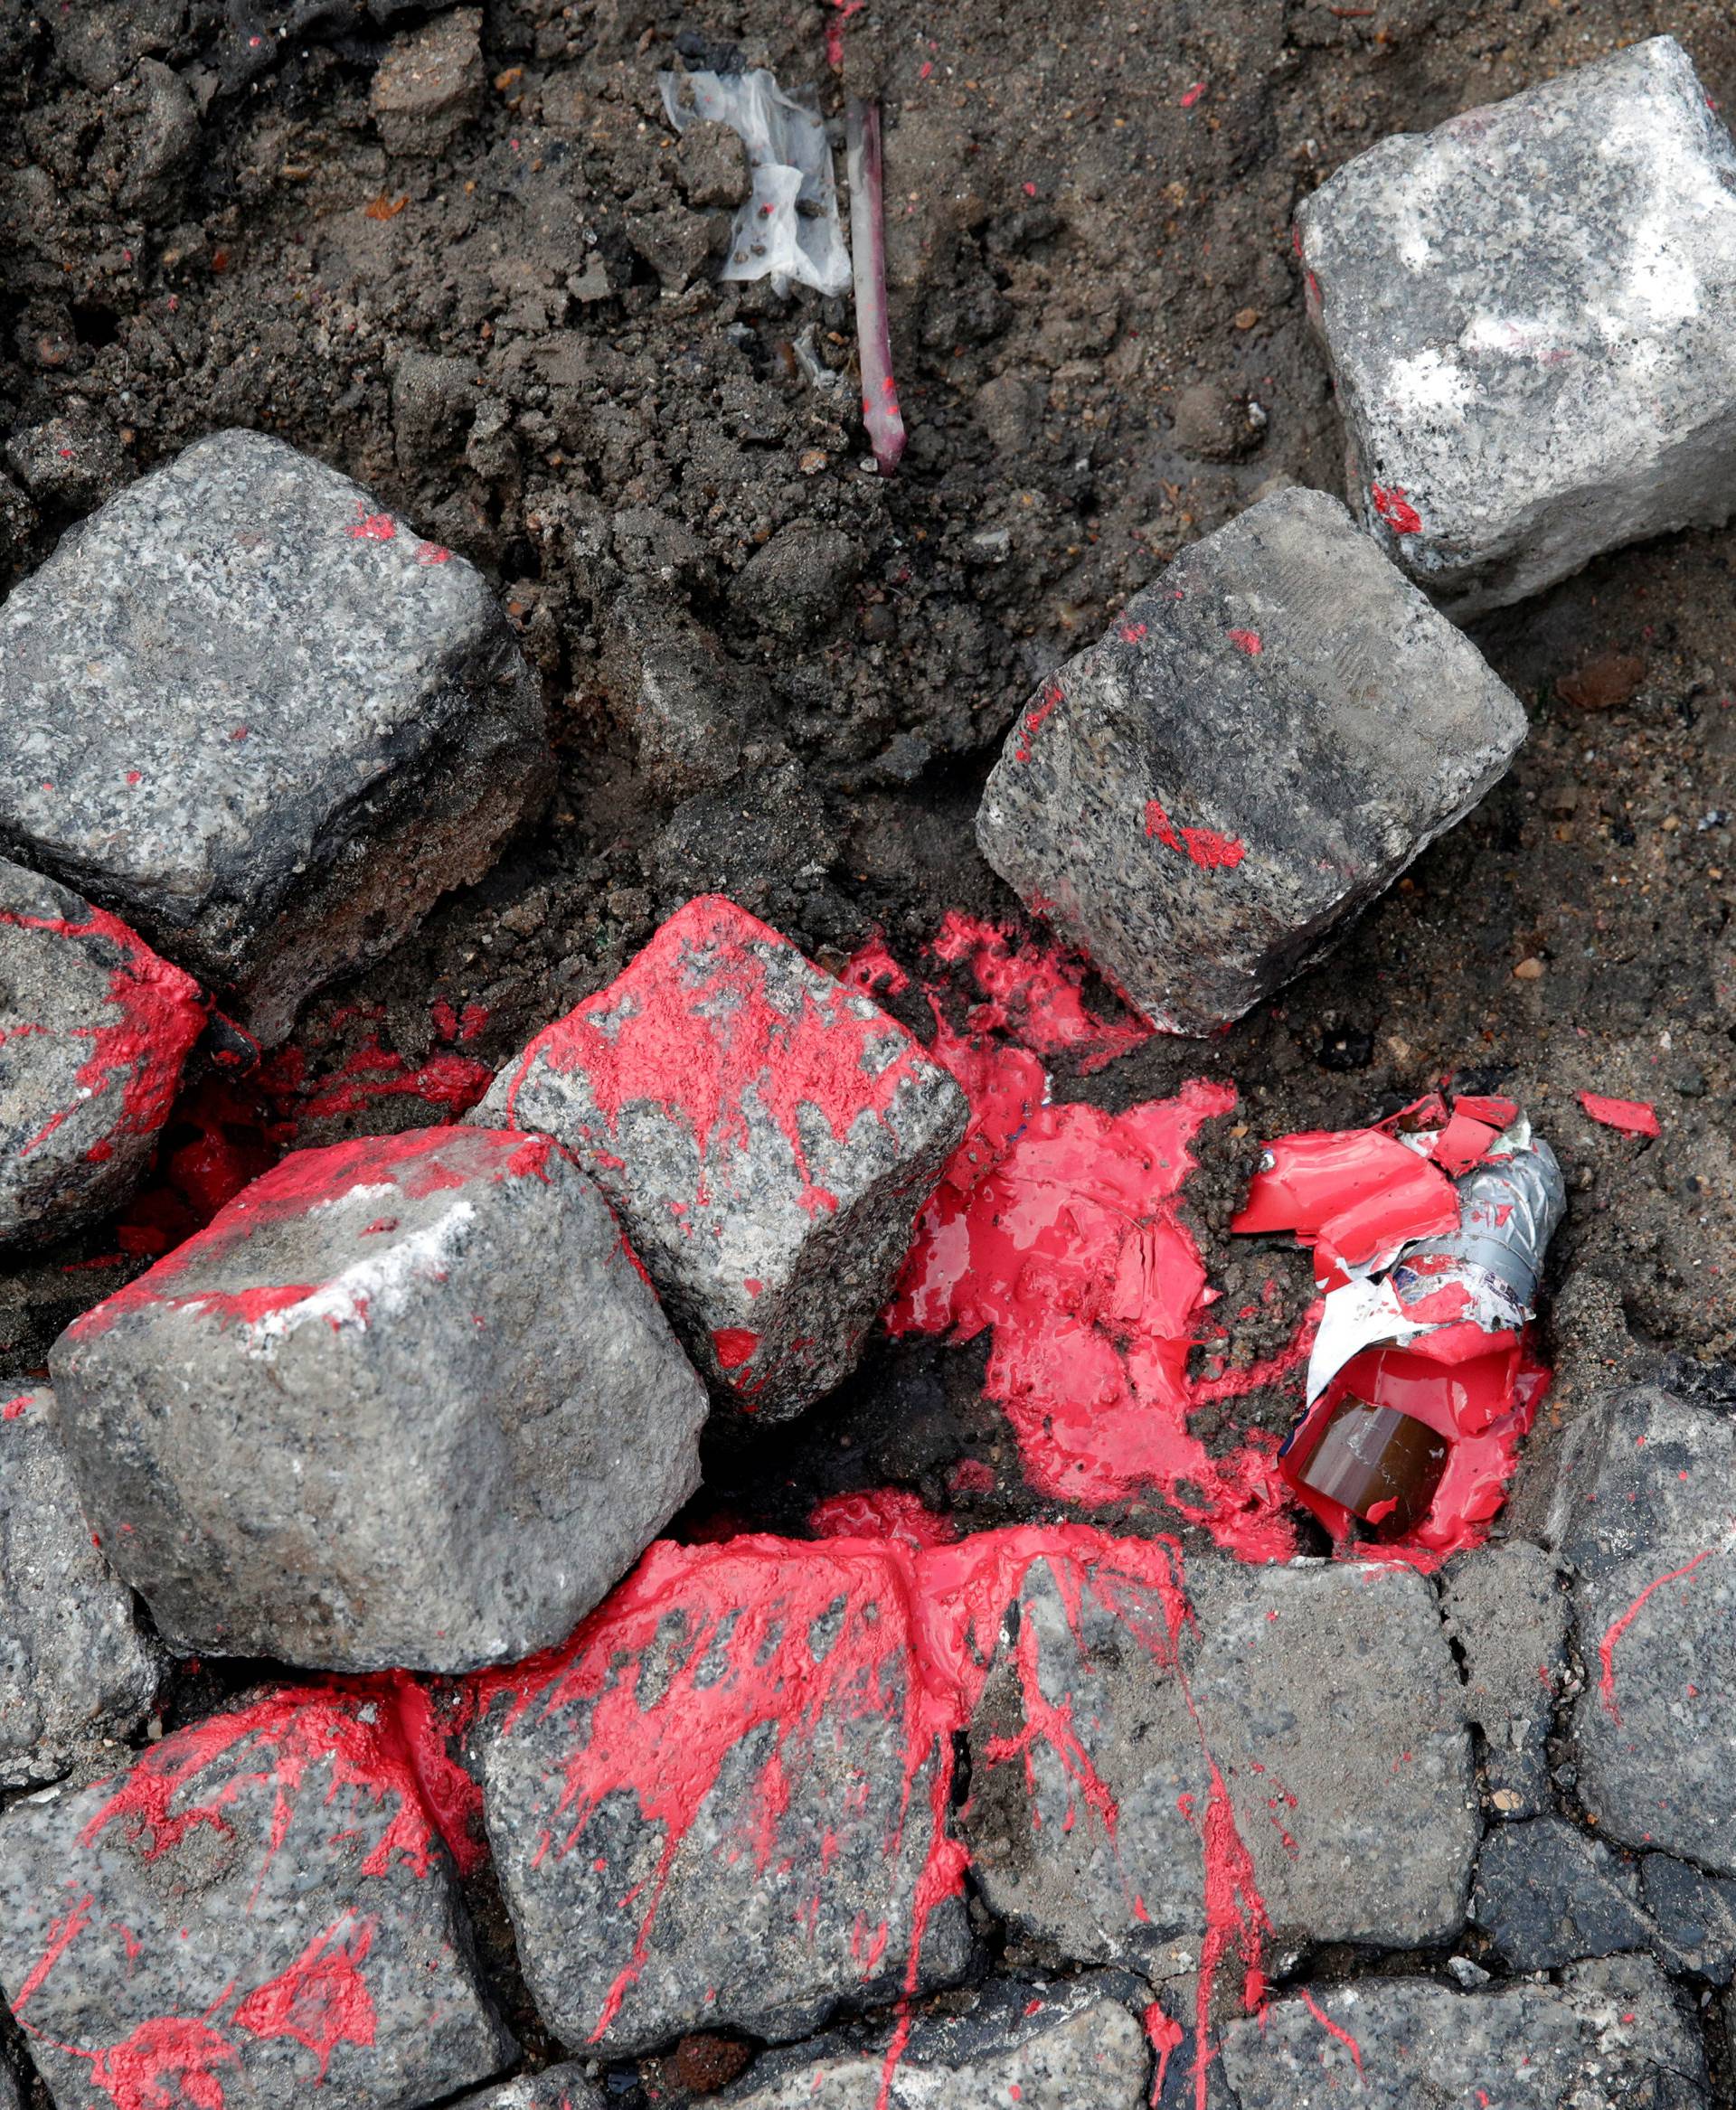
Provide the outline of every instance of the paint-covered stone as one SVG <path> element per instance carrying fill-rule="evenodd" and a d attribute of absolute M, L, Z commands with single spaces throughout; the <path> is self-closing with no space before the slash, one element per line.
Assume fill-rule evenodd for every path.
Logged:
<path fill-rule="evenodd" d="M 1639 1905 L 1637 1878 L 1631 1865 L 1558 1818 L 1549 1816 L 1492 1828 L 1480 1854 L 1471 1901 L 1471 1918 L 1488 1934 L 1497 1952 L 1513 1969 L 1524 1972 L 1555 1969 L 1576 1959 L 1648 1947 L 1654 1929 Z"/>
<path fill-rule="evenodd" d="M 140 1723 L 155 1695 L 157 1663 L 137 1631 L 131 1594 L 118 1582 L 95 1542 L 52 1431 L 53 1397 L 41 1389 L 0 1402 L 0 1786 L 53 1779 L 93 1744 L 127 1736 Z"/>
<path fill-rule="evenodd" d="M 962 1091 L 907 1031 L 862 994 L 820 971 L 787 940 L 726 899 L 703 895 L 668 919 L 616 981 L 541 1032 L 505 1070 L 472 1119 L 548 1134 L 571 1151 L 612 1201 L 689 1352 L 722 1397 L 766 1419 L 791 1416 L 833 1388 L 853 1367 L 867 1329 L 890 1293 L 919 1213 L 963 1134 L 967 1110 Z"/>
<path fill-rule="evenodd" d="M 225 2110 L 277 2110 L 327 2099 L 363 2110 L 407 2110 L 483 2081 L 509 2063 L 516 2049 L 479 1988 L 443 1847 L 426 1813 L 390 1685 L 373 1694 L 281 1690 L 169 1735 L 114 1778 L 15 1803 L 0 1821 L 0 1982 L 59 2110 L 150 2110 L 173 2104 Z"/>
<path fill-rule="evenodd" d="M 1461 617 L 1535 593 L 1613 546 L 1688 524 L 1718 524 L 1731 514 L 1736 433 L 1736 148 L 1679 43 L 1656 36 L 1492 106 L 1465 110 L 1428 134 L 1394 136 L 1356 157 L 1304 202 L 1296 219 L 1310 316 L 1325 344 L 1347 428 L 1351 496 L 1394 559 Z"/>
<path fill-rule="evenodd" d="M 204 1230 L 71 1326 L 52 1351 L 62 1441 L 91 1524 L 174 1647 L 349 1670 L 396 1667 L 454 1671 L 520 1656 L 563 1639 L 693 1490 L 705 1398 L 602 1197 L 549 1139 L 458 1126 L 368 1138 L 292 1155 L 228 1204 Z"/>
<path fill-rule="evenodd" d="M 1064 665 L 1021 710 L 986 789 L 976 826 L 982 852 L 1029 906 L 1079 947 L 1155 1025 L 1200 1035 L 1215 1031 L 1321 956 L 1346 920 L 1385 890 L 1429 842 L 1461 818 L 1502 775 L 1525 734 L 1524 710 L 1469 644 L 1325 494 L 1295 488 L 1263 501 L 1180 555 L 1094 645 Z"/>
<path fill-rule="evenodd" d="M 1551 1806 L 1544 1744 L 1568 1672 L 1565 1650 L 1568 1606 L 1547 1553 L 1529 1541 L 1516 1540 L 1477 1549 L 1454 1559 L 1446 1571 L 1440 1603 L 1449 1634 L 1464 1663 L 1468 1718 L 1483 1731 L 1487 1813 L 1500 1818 L 1528 1818 Z"/>
<path fill-rule="evenodd" d="M 0 1244 L 57 1239 L 95 1221 L 126 1201 L 146 1170 L 180 1082 L 184 1060 L 205 1025 L 205 1006 L 192 978 L 156 956 L 127 927 L 53 881 L 0 860 Z"/>
<path fill-rule="evenodd" d="M 893 2044 L 897 2024 L 887 2020 L 839 2030 L 809 2044 L 767 2053 L 734 2085 L 712 2099 L 728 2110 L 983 2110 L 983 2105 L 1017 2105 L 1019 2110 L 1143 2110 L 1149 2101 L 1153 2052 L 1142 2023 L 1150 1992 L 1127 1973 L 1096 1972 L 1064 1980 L 1023 1975 L 988 1980 L 965 1998 L 915 2013 L 901 2049 Z"/>
<path fill-rule="evenodd" d="M 950 1743 L 929 1712 L 934 1700 L 907 1559 L 854 1540 L 819 1547 L 750 1536 L 716 1546 L 659 1545 L 581 1629 L 565 1660 L 501 1699 L 479 1736 L 486 1828 L 526 1982 L 542 2017 L 564 2042 L 611 2057 L 659 2048 L 692 2030 L 734 2029 L 775 2040 L 806 2036 L 839 2009 L 894 2000 L 913 1971 L 921 1989 L 957 1978 L 969 1954 L 955 1848 L 944 1835 Z"/>
<path fill-rule="evenodd" d="M 541 796 L 548 768 L 541 699 L 497 603 L 473 566 L 418 535 L 344 476 L 266 435 L 231 430 L 198 442 L 81 523 L 0 610 L 0 848 L 52 873 L 135 925 L 152 945 L 211 986 L 258 1036 L 279 1040 L 311 988 L 390 947 L 447 888 L 481 876 L 505 836 Z"/>
<path fill-rule="evenodd" d="M 1366 1979 L 1305 1988 L 1223 2031 L 1222 2070 L 1241 2110 L 1337 2110 L 1347 2102 L 1373 2110 L 1419 2110 L 1420 2105 L 1487 2105 L 1487 2110 L 1609 2110 L 1625 2104 L 1650 2110 L 1703 2110 L 1710 2099 L 1699 2029 L 1650 1960 L 1625 1956 L 1571 1967 L 1559 1984 L 1514 1982 L 1465 1993 L 1424 1978 Z"/>
<path fill-rule="evenodd" d="M 1348 1940 L 1403 1948 L 1449 1941 L 1461 1926 L 1477 1831 L 1462 1690 L 1428 1583 L 1409 1568 L 1312 1564 L 1259 1568 L 1215 1558 L 1188 1563 L 1188 1617 L 1125 1584 L 1112 1606 L 1044 1562 L 1032 1566 L 1019 1597 L 1016 1639 L 991 1672 L 971 1730 L 972 1794 L 960 1823 L 990 1909 L 1077 1961 L 1145 1965 L 1176 1935 L 1198 1936 L 1227 1986 L 1269 1946 Z M 1052 1711 L 1065 1716 L 1075 1747 L 1034 1734 Z"/>
<path fill-rule="evenodd" d="M 605 2110 L 607 2097 L 577 2063 L 566 2062 L 459 2098 L 450 2110 Z"/>
<path fill-rule="evenodd" d="M 1579 1771 L 1576 1794 L 1603 1835 L 1631 1847 L 1675 1853 L 1718 1875 L 1736 1876 L 1736 1772 L 1728 1762 L 1728 1695 L 1736 1686 L 1736 1563 L 1730 1491 L 1736 1475 L 1736 1427 L 1728 1418 L 1647 1388 L 1622 1393 L 1581 1418 L 1570 1431 L 1552 1524 L 1570 1578 L 1578 1649 L 1587 1676 L 1571 1719 Z"/>

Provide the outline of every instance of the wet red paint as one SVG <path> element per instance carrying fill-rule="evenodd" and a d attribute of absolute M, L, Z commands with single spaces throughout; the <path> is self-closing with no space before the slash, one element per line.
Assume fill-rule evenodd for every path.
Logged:
<path fill-rule="evenodd" d="M 1615 1650 L 1655 1593 L 1671 1583 L 1681 1581 L 1693 1575 L 1718 1549 L 1708 1547 L 1682 1566 L 1655 1578 L 1643 1588 L 1626 1609 L 1607 1629 L 1599 1645 L 1600 1704 L 1614 1722 L 1619 1723 L 1620 1718 L 1615 1686 Z"/>
<path fill-rule="evenodd" d="M 383 542 L 395 539 L 396 525 L 392 516 L 386 513 L 369 513 L 364 503 L 357 501 L 355 522 L 345 530 L 351 539 Z"/>
<path fill-rule="evenodd" d="M 539 1066 L 558 1076 L 582 1072 L 597 1112 L 597 1126 L 579 1131 L 595 1168 L 618 1163 L 598 1147 L 618 1136 L 620 1116 L 630 1105 L 652 1105 L 693 1135 L 700 1163 L 694 1203 L 709 1207 L 717 1168 L 750 1145 L 750 1105 L 761 1108 L 788 1144 L 798 1180 L 800 1205 L 817 1217 L 836 1210 L 836 1197 L 814 1178 L 802 1125 L 816 1117 L 841 1141 L 863 1117 L 885 1122 L 901 1087 L 926 1063 L 920 1044 L 896 1020 L 865 1003 L 859 991 L 829 977 L 793 998 L 770 971 L 779 956 L 794 964 L 802 956 L 766 925 L 722 896 L 693 900 L 662 926 L 616 981 L 536 1035 L 521 1056 L 507 1092 L 508 1118 L 514 1120 L 525 1080 Z M 737 1365 L 731 1380 L 744 1393 L 760 1388 L 768 1374 L 757 1354 Z"/>
<path fill-rule="evenodd" d="M 370 1918 L 345 1917 L 315 1936 L 294 1964 L 246 1996 L 234 2011 L 234 2026 L 261 2039 L 290 2037 L 315 2054 L 320 2084 L 326 2081 L 333 2052 L 342 2041 L 370 2049 L 375 2042 L 376 2013 L 362 1970 L 372 1944 L 374 1922 Z"/>
<path fill-rule="evenodd" d="M 720 1367 L 725 1371 L 732 1371 L 750 1361 L 760 1346 L 760 1335 L 747 1328 L 722 1328 L 712 1331 L 712 1348 Z"/>
<path fill-rule="evenodd" d="M 1234 869 L 1246 854 L 1243 842 L 1208 829 L 1194 827 L 1175 828 L 1163 804 L 1155 797 L 1147 801 L 1144 814 L 1144 829 L 1147 839 L 1156 839 L 1172 852 L 1187 856 L 1194 863 L 1204 870 Z"/>
<path fill-rule="evenodd" d="M 1185 109 L 1193 108 L 1204 93 L 1207 84 L 1203 80 L 1194 83 L 1185 90 L 1180 99 L 1180 107 Z"/>
<path fill-rule="evenodd" d="M 808 1528 L 816 1538 L 896 1539 L 914 1551 L 954 1542 L 960 1534 L 952 1518 L 929 1511 L 918 1495 L 905 1489 L 888 1488 L 833 1495 L 817 1503 L 808 1517 Z"/>
<path fill-rule="evenodd" d="M 1422 517 L 1409 501 L 1402 487 L 1387 487 L 1374 483 L 1371 487 L 1371 498 L 1377 514 L 1400 536 L 1420 532 L 1423 526 Z"/>
<path fill-rule="evenodd" d="M 403 1056 L 371 1040 L 347 1058 L 335 1077 L 305 1088 L 298 1101 L 298 1119 L 311 1119 L 357 1113 L 380 1099 L 410 1097 L 446 1111 L 456 1120 L 479 1102 L 494 1081 L 494 1069 L 476 1060 L 444 1050 L 432 1054 L 412 1071 Z"/>
<path fill-rule="evenodd" d="M 1580 1092 L 1578 1096 L 1580 1106 L 1591 1119 L 1625 1134 L 1651 1137 L 1658 1136 L 1662 1131 L 1655 1107 L 1650 1103 L 1610 1097 L 1590 1092 Z"/>
<path fill-rule="evenodd" d="M 1154 2110 L 1162 2098 L 1170 2059 L 1184 2041 L 1185 2033 L 1181 2025 L 1167 2014 L 1160 2004 L 1154 2002 L 1145 2009 L 1143 2019 L 1145 2031 L 1153 2049 L 1156 2066 L 1147 2100 Z"/>
<path fill-rule="evenodd" d="M 1156 1490 L 1177 1512 L 1246 1559 L 1283 1559 L 1295 1549 L 1272 1439 L 1257 1431 L 1222 1456 L 1213 1456 L 1187 1424 L 1198 1408 L 1275 1380 L 1280 1370 L 1259 1366 L 1214 1381 L 1190 1380 L 1187 1365 L 1205 1306 L 1206 1270 L 1175 1202 L 1193 1161 L 1187 1147 L 1203 1122 L 1234 1108 L 1231 1087 L 1193 1082 L 1173 1099 L 1148 1102 L 1115 1116 L 1084 1105 L 1043 1106 L 1025 1053 L 939 1034 L 933 1048 L 972 1099 L 973 1127 L 923 1216 L 887 1322 L 893 1333 L 947 1333 L 961 1340 L 993 1332 L 986 1388 L 1008 1413 L 1029 1483 L 1045 1496 L 1100 1504 Z M 1299 1340 L 1284 1363 L 1294 1368 L 1307 1351 Z"/>
<path fill-rule="evenodd" d="M 1231 1230 L 1241 1233 L 1291 1231 L 1315 1252 L 1316 1276 L 1325 1286 L 1347 1278 L 1347 1269 L 1364 1266 L 1416 1238 L 1456 1232 L 1459 1222 L 1459 1201 L 1450 1181 L 1436 1164 L 1378 1128 L 1297 1133 L 1269 1144 L 1242 1210 L 1231 1221 Z"/>
<path fill-rule="evenodd" d="M 1002 1033 L 1039 1055 L 1072 1057 L 1082 1073 L 1092 1073 L 1149 1040 L 1153 1030 L 1146 1022 L 1118 1007 L 1114 1013 L 1091 1007 L 1082 993 L 1090 965 L 1083 956 L 1019 936 L 1008 927 L 949 910 L 929 950 L 939 962 L 966 967 L 984 996 L 967 1016 L 973 1031 Z M 874 972 L 879 960 L 864 950 L 852 962 L 851 978 L 863 987 L 862 972 Z"/>
<path fill-rule="evenodd" d="M 834 1710 L 872 1710 L 898 1719 L 903 1748 L 903 1820 L 884 1851 L 896 1854 L 911 1809 L 925 1805 L 931 1832 L 914 1897 L 902 2008 L 882 2074 L 882 2110 L 909 2035 L 909 2002 L 920 1987 L 924 1934 L 936 1908 L 962 1890 L 968 1856 L 948 1832 L 956 1738 L 970 1725 L 1002 1645 L 1003 1621 L 1034 1563 L 1046 1560 L 1080 1646 L 1086 1597 L 1125 1624 L 1192 1704 L 1179 1650 L 1190 1617 L 1179 1550 L 1171 1541 L 1116 1540 L 1084 1525 L 1024 1526 L 917 1550 L 895 1531 L 872 1540 L 840 1538 L 816 1546 L 751 1535 L 718 1546 L 653 1545 L 631 1577 L 581 1625 L 562 1659 L 535 1678 L 497 1673 L 478 1704 L 506 1699 L 499 1733 L 561 1710 L 580 1709 L 585 1728 L 567 1763 L 552 1858 L 597 1851 L 584 1834 L 590 1818 L 615 1796 L 631 1795 L 644 1821 L 663 1832 L 656 1869 L 634 1897 L 642 1908 L 631 1955 L 607 1995 L 590 2036 L 596 2043 L 633 1994 L 676 1858 L 731 1753 L 769 1729 L 775 1739 L 762 1764 L 763 1805 L 784 1807 L 807 1741 Z M 1210 1796 L 1200 1827 L 1205 1862 L 1196 2095 L 1203 2110 L 1213 1973 L 1232 1950 L 1242 1957 L 1244 1998 L 1263 1999 L 1262 1945 L 1268 1922 L 1222 1777 L 1201 1735 Z M 1116 1805 L 1067 1719 L 1041 1690 L 1033 1646 L 1014 1652 L 1026 1733 L 988 1747 L 985 1766 L 1024 1761 L 1041 1745 L 1059 1760 L 1114 1847 Z M 682 1661 L 641 1700 L 643 1663 L 674 1619 L 682 1626 Z M 832 1639 L 817 1662 L 808 1636 L 822 1618 Z"/>
<path fill-rule="evenodd" d="M 0 1419 L 10 1421 L 20 1418 L 30 1408 L 33 1394 L 24 1393 L 8 1399 L 0 1408 Z"/>
<path fill-rule="evenodd" d="M 257 1230 L 342 1199 L 358 1187 L 394 1186 L 410 1200 L 473 1182 L 545 1176 L 547 1157 L 557 1147 L 547 1139 L 473 1126 L 410 1130 L 391 1136 L 370 1136 L 291 1154 L 222 1206 L 209 1224 L 137 1279 L 75 1320 L 69 1333 L 74 1340 L 101 1331 L 123 1314 L 154 1306 L 194 1310 L 222 1324 L 252 1324 L 313 1295 L 318 1284 L 257 1284 L 237 1291 L 188 1290 L 179 1286 L 191 1268 L 233 1264 Z"/>
<path fill-rule="evenodd" d="M 75 1097 L 20 1145 L 17 1155 L 26 1157 L 54 1135 L 79 1107 L 119 1081 L 119 1107 L 107 1132 L 85 1154 L 94 1163 L 111 1157 L 117 1137 L 155 1135 L 167 1118 L 186 1056 L 206 1026 L 207 1005 L 192 976 L 160 958 L 129 928 L 108 912 L 93 908 L 80 919 L 34 917 L 0 909 L 0 924 L 58 938 L 106 940 L 118 955 L 104 997 L 114 1015 L 109 1022 L 79 1031 L 90 1047 L 75 1078 Z"/>

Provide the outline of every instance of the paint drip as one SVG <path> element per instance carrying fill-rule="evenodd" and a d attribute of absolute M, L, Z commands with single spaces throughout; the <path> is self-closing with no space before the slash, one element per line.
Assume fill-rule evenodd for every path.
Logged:
<path fill-rule="evenodd" d="M 895 1719 L 903 1755 L 900 1825 L 882 1851 L 898 1855 L 910 1823 L 927 1826 L 914 1890 L 900 2014 L 882 2076 L 882 2110 L 907 2041 L 926 1933 L 937 1909 L 963 1891 L 968 1852 L 951 1832 L 956 1742 L 970 1726 L 996 1661 L 1011 1662 L 1021 1694 L 1025 1733 L 986 1747 L 982 1764 L 1025 1763 L 1039 1744 L 1058 1759 L 1114 1851 L 1116 1803 L 1061 1709 L 1043 1693 L 1029 1621 L 1008 1655 L 1005 1620 L 1033 1566 L 1047 1563 L 1081 1653 L 1088 1597 L 1139 1639 L 1160 1674 L 1178 1680 L 1197 1729 L 1180 1645 L 1191 1620 L 1179 1547 L 1170 1540 L 1116 1540 L 1087 1525 L 1022 1526 L 947 1543 L 913 1544 L 905 1511 L 883 1504 L 863 1512 L 876 1534 L 808 1544 L 754 1534 L 712 1547 L 657 1542 L 555 1661 L 467 1680 L 465 1720 L 495 1714 L 500 1737 L 571 1710 L 581 1726 L 565 1764 L 558 1815 L 539 1861 L 596 1853 L 586 1830 L 595 1813 L 625 1794 L 663 1838 L 654 1872 L 630 1894 L 637 1918 L 630 1955 L 604 1997 L 589 2035 L 599 2042 L 628 2001 L 646 1962 L 675 1862 L 734 1751 L 765 1747 L 756 1805 L 771 1814 L 754 1849 L 765 1867 L 776 1851 L 775 1823 L 816 1736 L 840 1710 Z M 1257 2008 L 1264 2000 L 1263 1947 L 1269 1926 L 1228 1789 L 1201 1732 L 1204 1806 L 1188 1813 L 1201 1838 L 1204 1871 L 1195 2059 L 1195 2095 L 1203 2110 L 1215 1981 L 1231 1957 L 1241 1961 L 1241 1999 Z M 867 1931 L 859 1953 L 864 1983 L 875 1977 L 887 1945 L 885 1926 Z M 658 1677 L 642 1691 L 643 1665 L 658 1650 Z M 819 1629 L 829 1638 L 817 1660 L 810 1636 Z M 671 1667 L 670 1634 L 683 1635 Z"/>
<path fill-rule="evenodd" d="M 81 919 L 36 917 L 0 909 L 0 924 L 56 937 L 106 940 L 116 956 L 105 994 L 107 1022 L 80 1031 L 90 1045 L 74 1079 L 74 1097 L 17 1147 L 18 1158 L 26 1158 L 50 1139 L 79 1108 L 119 1085 L 119 1103 L 107 1133 L 90 1144 L 84 1155 L 94 1163 L 111 1158 L 118 1138 L 155 1135 L 168 1116 L 185 1059 L 205 1027 L 208 1007 L 193 978 L 158 956 L 128 927 L 104 910 L 91 907 Z M 10 1026 L 0 1041 L 43 1028 Z"/>

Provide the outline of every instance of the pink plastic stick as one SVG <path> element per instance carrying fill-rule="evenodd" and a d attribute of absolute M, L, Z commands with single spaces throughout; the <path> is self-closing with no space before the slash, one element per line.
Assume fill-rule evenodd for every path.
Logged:
<path fill-rule="evenodd" d="M 892 475 L 903 453 L 907 438 L 892 372 L 886 291 L 881 121 L 879 103 L 853 98 L 846 107 L 846 168 L 850 190 L 852 249 L 864 424 L 881 476 Z"/>

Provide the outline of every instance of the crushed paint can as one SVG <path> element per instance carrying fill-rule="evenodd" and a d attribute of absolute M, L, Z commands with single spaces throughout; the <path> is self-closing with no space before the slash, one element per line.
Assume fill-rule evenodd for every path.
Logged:
<path fill-rule="evenodd" d="M 1565 1210 L 1564 1182 L 1552 1151 L 1518 1115 L 1456 1181 L 1459 1227 L 1408 1241 L 1383 1268 L 1357 1276 L 1327 1293 L 1309 1372 L 1307 1410 L 1280 1453 L 1280 1469 L 1296 1496 L 1339 1540 L 1364 1534 L 1380 1540 L 1437 1538 L 1487 1519 L 1503 1498 L 1521 1417 L 1527 1425 L 1543 1374 L 1524 1356 L 1524 1328 L 1531 1316 L 1547 1248 Z"/>

